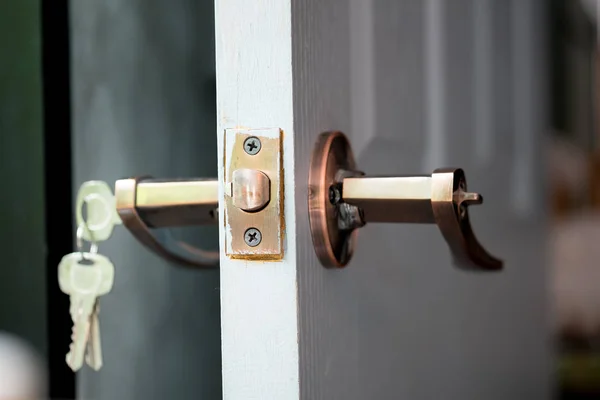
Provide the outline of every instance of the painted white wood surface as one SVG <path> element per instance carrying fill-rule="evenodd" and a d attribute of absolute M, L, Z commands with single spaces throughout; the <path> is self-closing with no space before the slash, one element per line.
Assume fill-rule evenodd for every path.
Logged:
<path fill-rule="evenodd" d="M 285 254 L 283 261 L 263 263 L 229 259 L 225 254 L 224 231 L 220 234 L 223 379 L 223 395 L 225 399 L 299 399 L 296 258 L 294 235 L 295 229 L 294 129 L 291 25 L 290 0 L 250 1 L 216 0 L 215 4 L 216 26 L 217 112 L 218 122 L 220 200 L 223 199 L 223 150 L 225 129 L 241 127 L 254 128 L 281 128 L 284 133 L 284 205 L 286 225 Z M 220 227 L 224 222 L 220 212 Z"/>
<path fill-rule="evenodd" d="M 530 144 L 541 143 L 544 126 L 544 105 L 539 88 L 544 74 L 538 59 L 543 56 L 541 34 L 535 17 L 543 8 L 539 0 L 493 1 L 475 10 L 474 0 L 432 1 L 216 0 L 218 132 L 221 139 L 225 128 L 280 127 L 285 133 L 285 163 L 286 257 L 282 263 L 255 263 L 229 260 L 221 255 L 223 378 L 224 399 L 522 399 L 549 398 L 551 363 L 545 289 L 543 187 L 538 150 Z M 359 167 L 372 174 L 430 173 L 437 166 L 465 166 L 471 188 L 482 191 L 487 204 L 472 211 L 475 229 L 484 244 L 507 261 L 505 273 L 488 275 L 463 273 L 451 267 L 448 250 L 435 226 L 372 225 L 362 228 L 355 258 L 346 270 L 325 270 L 315 257 L 308 225 L 307 182 L 310 156 L 317 134 L 332 129 L 345 131 L 355 145 Z M 473 32 L 484 28 L 474 20 L 481 15 L 493 25 L 481 40 L 493 47 L 483 53 L 494 59 L 490 62 L 477 61 L 484 45 L 476 43 Z M 514 194 L 514 163 L 523 168 L 529 187 Z M 527 111 L 515 115 L 514 88 L 524 88 L 517 81 L 530 84 L 520 102 Z M 477 121 L 473 92 L 487 109 L 490 115 Z M 513 32 L 529 36 L 515 48 Z M 481 127 L 491 130 L 482 141 L 475 140 Z M 523 154 L 515 147 L 526 142 Z M 529 204 L 528 213 L 518 204 Z M 528 137 L 516 137 L 515 129 Z M 524 30 L 527 21 L 534 27 Z"/>

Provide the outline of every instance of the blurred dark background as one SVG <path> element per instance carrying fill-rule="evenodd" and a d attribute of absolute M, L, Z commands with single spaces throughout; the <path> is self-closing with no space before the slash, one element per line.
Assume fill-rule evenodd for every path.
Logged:
<path fill-rule="evenodd" d="M 206 176 L 216 175 L 214 71 L 214 27 L 212 1 L 132 2 L 128 4 L 53 0 L 0 1 L 0 271 L 0 331 L 20 338 L 44 360 L 51 398 L 75 398 L 75 377 L 63 361 L 71 337 L 67 298 L 58 289 L 55 273 L 59 260 L 73 248 L 73 193 L 82 181 L 93 178 L 110 181 L 135 172 L 126 161 L 106 164 L 101 155 L 120 151 L 145 165 L 146 171 L 181 176 L 191 168 Z M 600 6 L 595 0 L 548 0 L 547 26 L 549 93 L 552 128 L 543 144 L 549 184 L 547 196 L 552 212 L 548 240 L 549 264 L 552 280 L 548 288 L 549 307 L 555 311 L 556 375 L 557 398 L 572 399 L 600 398 L 600 225 L 600 64 L 598 19 Z M 134 341 L 144 342 L 143 329 L 149 323 L 181 327 L 160 337 L 160 343 L 165 343 L 162 366 L 151 357 L 111 367 L 94 378 L 83 372 L 77 392 L 82 397 L 97 392 L 108 399 L 120 392 L 102 389 L 119 382 L 118 373 L 138 368 L 138 381 L 127 390 L 147 396 L 178 391 L 183 397 L 202 392 L 209 398 L 220 398 L 218 273 L 198 280 L 183 272 L 162 272 L 169 267 L 149 257 L 142 268 L 123 278 L 130 286 L 117 287 L 113 303 L 136 304 L 152 297 L 153 283 L 169 281 L 169 289 L 161 295 L 175 299 L 177 313 L 156 302 L 157 317 L 129 321 Z M 118 244 L 108 244 L 109 251 L 124 263 L 141 248 L 121 231 Z M 186 331 L 196 300 L 208 304 L 204 321 L 213 321 L 212 327 Z M 203 371 L 208 384 L 189 384 L 196 379 L 185 372 L 202 367 L 193 360 L 204 357 L 215 359 L 214 371 Z M 197 338 L 191 333 L 201 331 L 210 347 L 208 354 L 186 351 Z M 144 372 L 157 378 L 182 375 L 165 385 L 143 382 Z M 88 105 L 87 91 L 106 90 L 106 97 Z M 136 133 L 131 142 L 119 140 L 119 131 L 127 128 Z M 182 137 L 181 146 L 172 147 L 165 133 Z M 194 154 L 185 143 L 197 141 L 202 154 Z M 182 157 L 159 159 L 164 148 Z M 103 323 L 118 325 L 119 318 L 107 316 Z M 104 88 L 98 83 L 100 75 L 112 83 Z M 123 34 L 135 38 L 130 43 L 118 41 Z M 169 30 L 168 22 L 177 21 L 178 29 Z M 145 280 L 137 285 L 130 283 L 143 275 Z M 93 160 L 82 167 L 81 159 Z M 160 347 L 149 341 L 148 348 Z"/>

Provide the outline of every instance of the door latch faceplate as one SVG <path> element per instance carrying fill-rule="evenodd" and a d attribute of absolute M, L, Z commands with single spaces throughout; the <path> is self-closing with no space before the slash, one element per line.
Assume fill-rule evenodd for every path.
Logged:
<path fill-rule="evenodd" d="M 267 129 L 225 129 L 224 180 L 224 196 L 225 252 L 231 259 L 278 260 L 283 258 L 283 240 L 284 236 L 282 138 L 281 130 L 277 128 Z"/>

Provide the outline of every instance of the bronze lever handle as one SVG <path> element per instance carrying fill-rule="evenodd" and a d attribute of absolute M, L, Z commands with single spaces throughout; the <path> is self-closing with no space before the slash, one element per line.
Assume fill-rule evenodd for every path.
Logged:
<path fill-rule="evenodd" d="M 481 270 L 500 270 L 503 263 L 489 254 L 478 242 L 469 223 L 468 205 L 483 203 L 483 198 L 480 194 L 467 192 L 465 175 L 462 169 L 437 169 L 431 176 L 367 177 L 356 170 L 350 144 L 341 132 L 332 132 L 321 135 L 314 150 L 309 178 L 309 205 L 311 229 L 316 252 L 323 265 L 330 267 L 343 267 L 350 261 L 358 228 L 370 222 L 436 223 L 450 248 L 455 264 L 461 268 Z"/>
<path fill-rule="evenodd" d="M 203 250 L 172 238 L 167 231 L 154 230 L 153 228 L 163 228 L 181 226 L 216 224 L 217 220 L 216 215 L 218 204 L 218 182 L 214 180 L 173 180 L 169 181 L 152 179 L 148 177 L 117 180 L 115 184 L 116 207 L 123 224 L 142 244 L 162 257 L 185 266 L 204 268 L 216 267 L 219 259 L 219 253 Z"/>

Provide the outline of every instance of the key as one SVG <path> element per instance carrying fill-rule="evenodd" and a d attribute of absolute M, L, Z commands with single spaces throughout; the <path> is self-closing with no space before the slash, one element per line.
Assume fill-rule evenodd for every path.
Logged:
<path fill-rule="evenodd" d="M 98 308 L 98 301 L 97 297 L 108 293 L 112 287 L 114 279 L 114 266 L 106 257 L 92 253 L 81 253 L 74 253 L 68 256 L 63 268 L 62 277 L 70 291 L 71 303 L 71 314 L 73 321 L 73 341 L 70 351 L 67 355 L 67 363 L 75 371 L 81 368 L 86 350 L 88 350 L 88 362 L 92 368 L 98 369 L 102 366 L 101 350 L 99 342 L 99 325 L 97 316 Z"/>
<path fill-rule="evenodd" d="M 94 253 L 75 252 L 63 257 L 59 266 L 59 286 L 63 292 L 70 295 L 71 306 L 70 311 L 73 324 L 72 344 L 66 358 L 67 363 L 73 371 L 79 370 L 83 364 L 85 353 L 90 341 L 92 347 L 91 366 L 96 367 L 102 364 L 101 356 L 97 357 L 100 351 L 99 338 L 99 324 L 97 318 L 97 310 L 98 297 L 107 294 L 111 289 L 114 282 L 114 266 L 107 257 Z"/>
<path fill-rule="evenodd" d="M 90 332 L 88 340 L 88 345 L 86 357 L 86 361 L 89 366 L 96 371 L 102 368 L 103 363 L 101 345 L 99 324 L 99 320 L 98 316 L 99 312 L 99 302 L 100 301 L 96 300 L 96 304 L 91 318 L 91 325 Z"/>
<path fill-rule="evenodd" d="M 72 342 L 69 352 L 66 357 L 66 361 L 73 371 L 79 370 L 82 366 L 85 353 L 90 333 L 91 323 L 91 315 L 93 311 L 93 303 L 95 300 L 92 295 L 81 296 L 76 294 L 71 296 L 71 301 L 73 304 L 71 315 L 73 321 L 72 338 Z"/>

